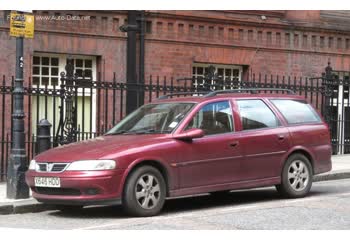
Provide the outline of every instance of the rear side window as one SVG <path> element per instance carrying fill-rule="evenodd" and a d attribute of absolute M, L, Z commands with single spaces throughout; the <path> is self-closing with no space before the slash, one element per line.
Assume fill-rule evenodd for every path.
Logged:
<path fill-rule="evenodd" d="M 263 128 L 271 128 L 280 126 L 279 120 L 277 118 L 268 106 L 261 100 L 236 100 L 239 108 L 242 125 L 243 130 L 247 130 Z"/>
<path fill-rule="evenodd" d="M 278 109 L 282 114 L 285 118 L 289 124 L 311 123 L 316 123 L 321 122 L 321 120 L 317 113 L 315 111 L 309 104 L 304 101 L 299 100 L 277 99 L 273 99 L 275 100 L 270 100 Z"/>

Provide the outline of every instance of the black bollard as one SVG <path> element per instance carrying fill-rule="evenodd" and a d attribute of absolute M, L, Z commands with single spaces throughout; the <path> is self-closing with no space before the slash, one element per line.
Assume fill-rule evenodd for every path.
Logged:
<path fill-rule="evenodd" d="M 50 130 L 52 125 L 50 123 L 47 119 L 41 119 L 38 124 L 37 127 L 37 133 L 36 154 L 42 153 L 43 152 L 51 148 L 51 137 Z"/>

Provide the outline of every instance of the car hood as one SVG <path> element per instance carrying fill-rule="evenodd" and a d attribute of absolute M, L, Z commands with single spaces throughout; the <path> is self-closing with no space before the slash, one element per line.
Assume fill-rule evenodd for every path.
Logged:
<path fill-rule="evenodd" d="M 51 149 L 40 154 L 35 157 L 36 161 L 41 162 L 70 162 L 78 160 L 87 160 L 100 159 L 111 154 L 115 153 L 120 152 L 134 148 L 143 147 L 149 144 L 155 144 L 162 141 L 162 139 L 169 138 L 169 135 L 159 134 L 151 134 L 147 135 L 120 135 L 102 136 L 92 139 L 64 145 Z"/>

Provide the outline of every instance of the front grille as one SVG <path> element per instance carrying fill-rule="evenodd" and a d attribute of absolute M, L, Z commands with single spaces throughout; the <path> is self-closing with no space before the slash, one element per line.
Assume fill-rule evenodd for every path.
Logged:
<path fill-rule="evenodd" d="M 54 172 L 59 172 L 64 170 L 67 165 L 68 164 L 54 164 L 52 167 L 51 171 Z"/>
<path fill-rule="evenodd" d="M 53 195 L 70 196 L 77 196 L 81 195 L 81 193 L 78 189 L 64 188 L 58 188 L 40 187 L 36 187 L 32 190 L 39 194 L 49 195 Z"/>
<path fill-rule="evenodd" d="M 38 171 L 41 172 L 60 172 L 64 171 L 64 170 L 68 164 L 69 163 L 38 163 L 39 168 Z"/>

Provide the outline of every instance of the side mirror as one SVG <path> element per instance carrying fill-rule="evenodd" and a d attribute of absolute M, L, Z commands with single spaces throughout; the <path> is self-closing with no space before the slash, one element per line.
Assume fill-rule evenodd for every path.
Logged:
<path fill-rule="evenodd" d="M 195 128 L 191 129 L 190 129 L 174 136 L 174 139 L 183 140 L 191 140 L 197 138 L 202 138 L 205 134 L 203 130 Z"/>

